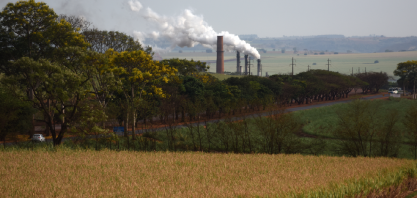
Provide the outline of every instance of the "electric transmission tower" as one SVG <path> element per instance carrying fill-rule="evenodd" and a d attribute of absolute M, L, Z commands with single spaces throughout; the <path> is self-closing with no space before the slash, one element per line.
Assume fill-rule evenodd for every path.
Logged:
<path fill-rule="evenodd" d="M 294 66 L 297 65 L 293 63 L 297 61 L 293 58 L 292 59 L 292 64 L 290 64 L 292 67 L 292 75 L 294 75 Z"/>
<path fill-rule="evenodd" d="M 329 72 L 330 62 L 331 62 L 328 58 L 328 64 L 325 64 L 328 66 L 328 70 Z"/>

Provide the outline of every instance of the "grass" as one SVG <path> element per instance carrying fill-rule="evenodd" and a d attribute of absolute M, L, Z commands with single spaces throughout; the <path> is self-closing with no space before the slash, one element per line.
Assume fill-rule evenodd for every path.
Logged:
<path fill-rule="evenodd" d="M 336 125 L 338 121 L 337 111 L 341 111 L 347 108 L 349 104 L 344 103 L 325 107 L 318 108 L 302 111 L 295 112 L 295 116 L 299 116 L 300 121 L 305 124 L 302 130 L 306 133 L 320 136 L 333 138 L 332 131 Z M 380 114 L 385 114 L 389 111 L 396 109 L 399 113 L 399 117 L 403 117 L 408 108 L 416 102 L 411 100 L 403 99 L 395 100 L 377 100 L 372 102 L 379 103 L 381 109 Z M 399 121 L 396 126 L 401 129 L 405 126 Z"/>
<path fill-rule="evenodd" d="M 211 73 L 211 75 L 212 75 L 218 79 L 220 80 L 224 80 L 231 77 L 239 77 L 239 78 L 243 76 L 241 75 L 229 75 L 223 74 Z"/>
<path fill-rule="evenodd" d="M 244 154 L 212 154 L 196 152 L 191 153 L 171 152 L 130 152 L 124 151 L 118 152 L 106 150 L 100 151 L 83 150 L 75 151 L 59 147 L 57 151 L 46 151 L 41 149 L 33 151 L 8 151 L 0 152 L 0 193 L 4 197 L 149 197 L 253 197 L 257 196 L 266 197 L 342 197 L 349 196 L 374 189 L 382 189 L 391 185 L 397 185 L 407 177 L 413 177 L 416 172 L 416 162 L 411 160 L 380 158 L 359 158 L 290 155 Z"/>
<path fill-rule="evenodd" d="M 262 53 L 261 56 L 263 68 L 263 74 L 268 71 L 269 75 L 280 73 L 287 73 L 291 72 L 291 68 L 289 65 L 293 56 L 296 60 L 296 65 L 294 68 L 294 73 L 296 74 L 303 71 L 307 71 L 309 65 L 311 69 L 327 69 L 327 59 L 331 60 L 330 70 L 346 74 L 352 74 L 352 67 L 357 74 L 359 66 L 361 72 L 365 72 L 365 66 L 367 72 L 371 71 L 380 72 L 380 71 L 387 72 L 388 75 L 392 75 L 398 63 L 410 60 L 415 60 L 417 55 L 417 51 L 383 53 L 340 54 L 310 55 L 305 56 L 303 52 L 299 52 L 300 55 L 289 53 L 283 54 L 279 52 L 268 51 L 268 53 Z M 179 53 L 177 52 L 174 52 L 161 55 L 165 58 L 170 58 L 175 57 L 206 61 L 208 60 L 215 61 L 216 59 L 216 53 L 190 52 Z M 227 61 L 225 64 L 225 71 L 235 72 L 236 65 L 236 61 Z M 231 52 L 225 52 L 225 60 L 235 59 L 236 54 Z M 215 73 L 215 62 L 210 64 L 210 71 Z M 252 61 L 252 71 L 256 71 L 256 63 Z M 374 64 L 375 59 L 380 63 Z M 242 66 L 245 61 L 241 61 Z M 312 64 L 316 62 L 316 66 Z"/>

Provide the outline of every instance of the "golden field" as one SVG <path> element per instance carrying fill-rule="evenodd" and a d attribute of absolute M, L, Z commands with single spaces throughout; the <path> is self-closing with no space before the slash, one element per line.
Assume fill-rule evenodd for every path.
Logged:
<path fill-rule="evenodd" d="M 305 196 L 320 197 L 332 195 L 336 197 L 356 194 L 364 190 L 376 189 L 399 183 L 408 176 L 415 172 L 416 162 L 411 160 L 397 159 L 356 157 L 358 158 L 293 155 L 243 154 L 224 154 L 157 152 L 99 151 L 77 151 L 59 150 L 55 152 L 49 151 L 8 151 L 0 152 L 0 191 L 1 197 L 240 197 L 253 197 L 257 196 L 266 197 Z"/>

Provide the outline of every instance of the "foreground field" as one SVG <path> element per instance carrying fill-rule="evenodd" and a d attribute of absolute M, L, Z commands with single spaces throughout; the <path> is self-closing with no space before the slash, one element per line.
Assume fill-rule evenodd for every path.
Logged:
<path fill-rule="evenodd" d="M 328 196 L 339 197 L 356 194 L 393 185 L 397 185 L 407 177 L 413 177 L 416 171 L 416 162 L 412 160 L 380 158 L 359 158 L 289 155 L 243 154 L 215 154 L 197 153 L 145 152 L 85 151 L 74 151 L 58 150 L 57 152 L 45 151 L 9 151 L 0 153 L 0 194 L 4 197 L 135 197 L 218 197 L 291 196 L 300 195 L 318 197 Z"/>

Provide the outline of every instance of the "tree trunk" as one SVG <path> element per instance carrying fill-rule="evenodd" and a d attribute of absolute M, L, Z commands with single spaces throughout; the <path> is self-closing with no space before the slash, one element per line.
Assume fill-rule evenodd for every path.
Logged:
<path fill-rule="evenodd" d="M 132 102 L 131 106 L 132 122 L 132 140 L 133 140 L 137 139 L 135 137 L 135 127 L 136 115 L 135 107 L 134 103 L 135 105 L 134 97 L 135 99 L 134 87 L 132 83 L 131 85 L 131 104 Z"/>
<path fill-rule="evenodd" d="M 126 114 L 124 124 L 124 129 L 125 127 L 124 132 L 124 137 L 128 137 L 128 128 L 129 114 L 129 110 L 127 107 L 126 112 Z"/>
<path fill-rule="evenodd" d="M 51 117 L 50 104 L 50 99 L 47 100 L 48 104 L 48 111 L 49 119 Z M 50 129 L 47 125 L 46 128 L 46 132 L 45 130 L 46 136 L 50 136 Z"/>

